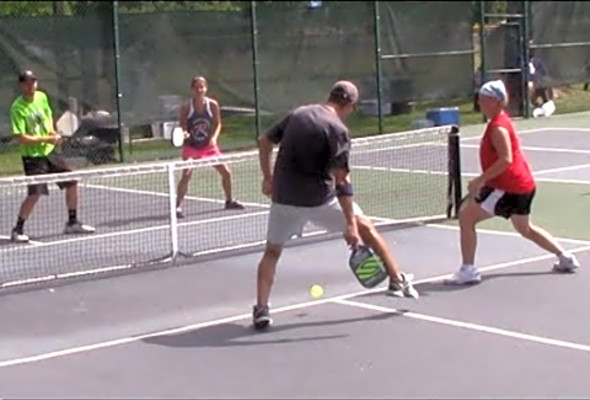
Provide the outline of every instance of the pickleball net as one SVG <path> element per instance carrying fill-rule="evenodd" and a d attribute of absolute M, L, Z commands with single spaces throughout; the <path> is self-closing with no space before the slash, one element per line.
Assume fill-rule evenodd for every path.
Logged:
<path fill-rule="evenodd" d="M 251 151 L 225 155 L 217 159 L 153 163 L 30 177 L 23 176 L 0 179 L 0 195 L 3 206 L 0 222 L 3 230 L 0 235 L 0 281 L 3 288 L 49 282 L 62 279 L 128 272 L 173 265 L 184 260 L 190 262 L 248 251 L 259 251 L 264 245 L 270 201 L 260 191 L 261 178 L 258 165 L 258 152 Z M 459 132 L 454 126 L 444 126 L 364 138 L 353 139 L 351 154 L 351 176 L 355 189 L 355 200 L 377 225 L 384 228 L 451 218 L 460 193 Z M 30 243 L 15 243 L 10 240 L 10 232 L 16 221 L 20 205 L 26 195 L 28 184 L 43 184 L 49 185 L 50 196 L 43 196 L 25 225 L 25 232 L 30 238 Z M 56 182 L 77 180 L 79 189 L 78 215 L 80 220 L 97 228 L 94 234 L 64 234 L 67 211 L 64 193 L 57 188 Z M 212 166 L 225 163 L 232 172 L 232 197 L 246 206 L 243 210 L 225 209 L 225 198 L 219 173 Z M 184 218 L 178 219 L 176 213 L 176 187 L 182 172 L 189 169 L 194 172 L 183 204 Z M 291 245 L 342 236 L 340 233 L 329 233 L 309 223 L 300 236 L 292 240 Z"/>

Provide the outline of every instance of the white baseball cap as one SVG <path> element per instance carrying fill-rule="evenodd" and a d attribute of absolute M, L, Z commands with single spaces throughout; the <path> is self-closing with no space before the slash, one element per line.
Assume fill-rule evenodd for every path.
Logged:
<path fill-rule="evenodd" d="M 506 88 L 502 80 L 492 80 L 494 81 L 489 81 L 482 85 L 479 91 L 479 94 L 488 97 L 492 97 L 497 99 L 500 101 L 504 101 L 507 97 L 507 93 Z"/>

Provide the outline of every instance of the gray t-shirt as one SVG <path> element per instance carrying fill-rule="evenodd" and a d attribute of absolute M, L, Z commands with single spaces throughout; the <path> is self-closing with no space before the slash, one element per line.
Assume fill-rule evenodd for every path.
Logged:
<path fill-rule="evenodd" d="M 272 201 L 276 203 L 307 207 L 315 207 L 326 203 L 335 197 L 334 179 L 330 172 L 333 167 L 342 168 L 349 172 L 349 161 L 350 141 L 347 128 L 332 110 L 323 105 L 318 104 L 302 106 L 294 110 L 265 134 L 274 143 L 280 145 L 274 168 L 274 177 Z"/>

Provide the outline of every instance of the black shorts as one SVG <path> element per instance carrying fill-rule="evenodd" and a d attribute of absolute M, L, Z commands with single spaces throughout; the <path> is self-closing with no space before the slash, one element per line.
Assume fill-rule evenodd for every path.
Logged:
<path fill-rule="evenodd" d="M 475 197 L 475 201 L 486 211 L 490 214 L 503 217 L 507 219 L 514 215 L 529 215 L 531 212 L 531 207 L 533 199 L 535 195 L 535 189 L 528 193 L 522 194 L 509 193 L 507 192 L 489 187 L 485 187 L 480 190 L 479 194 Z"/>
<path fill-rule="evenodd" d="M 68 164 L 66 159 L 62 155 L 53 153 L 45 157 L 27 157 L 23 156 L 22 160 L 24 171 L 27 176 L 57 173 L 71 172 L 72 171 Z M 28 186 L 28 195 L 48 195 L 49 192 L 47 184 L 35 184 Z M 68 181 L 66 182 L 58 182 L 57 185 L 61 190 L 76 184 L 76 181 Z"/>

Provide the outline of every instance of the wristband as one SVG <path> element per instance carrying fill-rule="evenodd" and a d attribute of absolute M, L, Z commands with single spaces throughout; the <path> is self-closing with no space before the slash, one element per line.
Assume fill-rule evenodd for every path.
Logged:
<path fill-rule="evenodd" d="M 353 188 L 351 184 L 347 182 L 342 184 L 338 184 L 335 186 L 336 192 L 337 197 L 352 196 L 353 196 Z"/>

